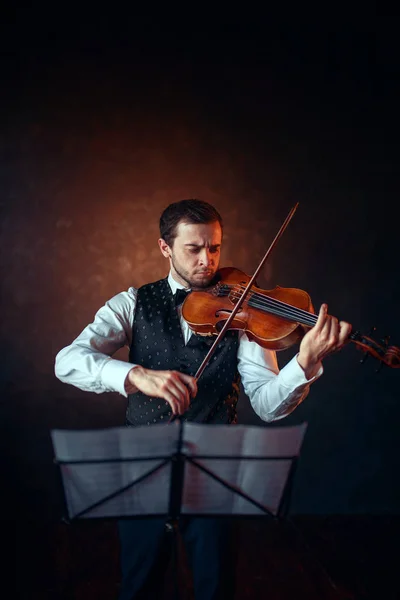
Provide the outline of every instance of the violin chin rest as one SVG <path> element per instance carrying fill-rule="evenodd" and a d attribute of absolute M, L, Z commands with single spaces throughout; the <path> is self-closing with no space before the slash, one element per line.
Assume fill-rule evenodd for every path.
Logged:
<path fill-rule="evenodd" d="M 196 332 L 196 335 L 203 337 L 210 337 L 215 336 L 218 334 L 215 332 L 208 332 L 206 333 Z"/>

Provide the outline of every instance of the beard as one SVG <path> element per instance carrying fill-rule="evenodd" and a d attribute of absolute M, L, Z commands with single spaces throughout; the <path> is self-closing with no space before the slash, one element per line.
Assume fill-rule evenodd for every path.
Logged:
<path fill-rule="evenodd" d="M 193 279 L 190 273 L 175 261 L 173 254 L 171 257 L 171 262 L 174 269 L 181 279 L 186 282 L 187 286 L 194 290 L 200 290 L 209 287 L 214 279 L 215 275 L 215 270 L 207 270 L 207 276 L 206 273 L 202 279 Z M 201 271 L 199 271 L 195 274 L 201 274 Z"/>

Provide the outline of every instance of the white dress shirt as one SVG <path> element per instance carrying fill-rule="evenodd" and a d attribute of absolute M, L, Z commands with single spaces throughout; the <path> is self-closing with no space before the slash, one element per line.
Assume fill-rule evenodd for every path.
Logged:
<path fill-rule="evenodd" d="M 137 290 L 132 287 L 112 297 L 96 314 L 95 318 L 70 345 L 62 349 L 56 356 L 55 371 L 57 378 L 82 390 L 98 393 L 107 392 L 117 392 L 127 397 L 124 385 L 128 372 L 135 366 L 131 363 L 111 358 L 119 349 L 132 344 L 132 330 L 136 306 Z M 295 356 L 279 371 L 275 352 L 263 348 L 254 341 L 250 341 L 244 332 L 239 332 L 238 367 L 244 390 L 258 416 L 265 421 L 273 421 L 285 417 L 308 395 L 310 383 L 316 380 L 323 372 L 322 366 L 316 377 L 308 381 Z M 192 334 L 178 307 L 179 316 L 184 339 L 186 344 Z M 183 287 L 175 281 L 170 272 L 168 279 L 173 295 L 177 288 Z"/>

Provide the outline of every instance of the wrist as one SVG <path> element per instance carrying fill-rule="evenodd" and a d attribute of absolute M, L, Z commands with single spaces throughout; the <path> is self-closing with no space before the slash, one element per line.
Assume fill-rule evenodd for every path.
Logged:
<path fill-rule="evenodd" d="M 124 389 L 127 394 L 131 394 L 136 393 L 139 389 L 137 383 L 140 376 L 144 374 L 145 369 L 139 365 L 135 365 L 128 373 L 124 385 Z"/>
<path fill-rule="evenodd" d="M 312 358 L 308 355 L 302 354 L 300 351 L 297 357 L 297 362 L 304 372 L 306 379 L 309 380 L 317 375 L 321 367 L 321 361 L 317 359 L 317 360 Z"/>

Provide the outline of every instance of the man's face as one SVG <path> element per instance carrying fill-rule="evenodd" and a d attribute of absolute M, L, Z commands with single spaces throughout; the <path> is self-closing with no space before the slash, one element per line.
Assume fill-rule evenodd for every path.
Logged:
<path fill-rule="evenodd" d="M 222 232 L 220 224 L 216 221 L 208 224 L 193 224 L 181 222 L 177 226 L 176 237 L 171 248 L 160 238 L 159 243 L 163 255 L 169 258 L 173 278 L 186 287 L 201 289 L 209 286 L 219 266 Z"/>

